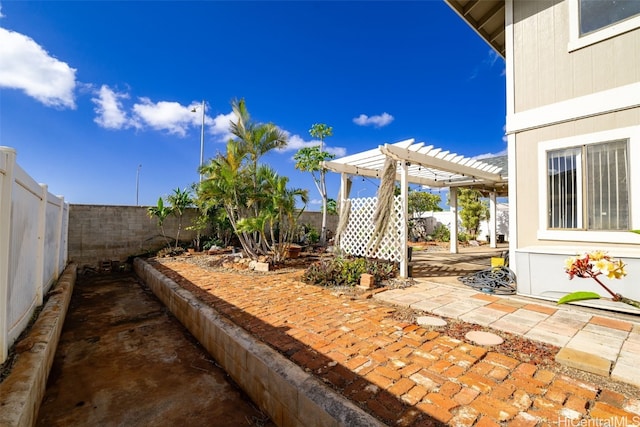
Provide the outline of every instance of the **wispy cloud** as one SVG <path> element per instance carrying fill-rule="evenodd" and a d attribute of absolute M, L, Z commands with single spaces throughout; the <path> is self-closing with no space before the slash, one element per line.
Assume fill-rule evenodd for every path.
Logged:
<path fill-rule="evenodd" d="M 2 28 L 0 28 L 0 83 L 0 87 L 22 90 L 27 95 L 36 99 L 45 105 L 58 108 L 68 108 L 75 109 L 74 90 L 76 86 L 76 70 L 67 64 L 53 57 L 31 38 L 22 34 Z"/>
<path fill-rule="evenodd" d="M 96 106 L 94 110 L 97 115 L 94 121 L 103 128 L 110 129 L 121 129 L 133 127 L 140 127 L 139 123 L 129 117 L 123 109 L 122 100 L 130 98 L 127 93 L 120 93 L 115 91 L 106 85 L 102 85 L 100 89 L 96 92 L 97 96 L 92 98 L 92 101 Z"/>
<path fill-rule="evenodd" d="M 495 157 L 507 155 L 507 149 L 505 149 L 495 153 L 486 153 L 477 155 L 472 157 L 472 159 L 477 160 L 481 160 L 483 159 Z"/>
<path fill-rule="evenodd" d="M 357 117 L 353 119 L 354 123 L 360 126 L 373 126 L 377 128 L 385 126 L 389 124 L 394 120 L 393 116 L 385 112 L 380 115 L 369 116 L 365 114 L 361 114 Z"/>
<path fill-rule="evenodd" d="M 505 70 L 504 61 L 496 51 L 492 49 L 487 51 L 487 55 L 472 71 L 467 81 L 473 80 L 479 76 L 484 70 L 488 70 L 493 68 L 497 63 L 501 68 L 501 75 L 505 75 L 506 71 Z"/>

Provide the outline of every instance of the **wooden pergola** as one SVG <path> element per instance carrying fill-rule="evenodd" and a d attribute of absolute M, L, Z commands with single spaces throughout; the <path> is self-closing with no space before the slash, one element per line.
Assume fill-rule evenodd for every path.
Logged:
<path fill-rule="evenodd" d="M 402 253 L 407 254 L 408 216 L 408 184 L 417 184 L 434 188 L 450 188 L 450 208 L 457 219 L 457 187 L 475 188 L 489 195 L 490 203 L 490 220 L 491 248 L 496 246 L 496 197 L 508 195 L 508 189 L 506 171 L 506 157 L 477 160 L 443 150 L 421 142 L 416 143 L 414 138 L 392 144 L 385 144 L 373 149 L 325 162 L 324 167 L 328 170 L 341 174 L 341 194 L 342 200 L 338 201 L 341 207 L 348 197 L 347 184 L 351 176 L 360 176 L 374 178 L 381 178 L 385 161 L 389 158 L 397 162 L 396 182 L 400 182 L 401 194 L 403 203 L 404 233 Z M 450 250 L 453 254 L 458 252 L 458 231 L 457 220 L 451 229 Z M 400 273 L 402 277 L 408 277 L 408 263 L 406 254 L 400 264 Z"/>

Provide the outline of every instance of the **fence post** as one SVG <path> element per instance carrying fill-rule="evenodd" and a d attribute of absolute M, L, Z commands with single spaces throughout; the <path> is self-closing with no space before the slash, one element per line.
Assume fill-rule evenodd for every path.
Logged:
<path fill-rule="evenodd" d="M 63 225 L 63 220 L 65 209 L 64 210 L 65 204 L 63 196 L 57 196 L 60 202 L 60 206 L 58 212 L 58 220 L 56 226 L 56 245 L 54 271 L 54 277 L 58 278 L 61 272 L 60 269 L 60 255 L 62 243 L 63 239 L 62 238 L 63 233 L 62 229 Z"/>
<path fill-rule="evenodd" d="M 12 193 L 14 178 L 14 168 L 16 160 L 16 151 L 12 148 L 0 146 L 0 363 L 2 363 L 7 359 L 8 353 L 8 297 L 9 263 L 11 221 Z"/>
<path fill-rule="evenodd" d="M 46 214 L 48 202 L 48 186 L 45 184 L 39 184 L 42 192 L 40 202 L 38 217 L 38 233 L 37 231 L 38 241 L 35 267 L 36 269 L 36 275 L 35 275 L 37 282 L 35 283 L 36 289 L 37 307 L 43 304 L 44 300 L 43 296 L 45 283 L 48 279 L 45 280 L 44 273 L 44 267 L 46 231 Z"/>

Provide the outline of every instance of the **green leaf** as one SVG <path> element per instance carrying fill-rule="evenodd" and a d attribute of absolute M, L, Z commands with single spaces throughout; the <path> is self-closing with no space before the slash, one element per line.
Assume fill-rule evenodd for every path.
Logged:
<path fill-rule="evenodd" d="M 600 299 L 601 297 L 598 293 L 583 291 L 579 291 L 566 295 L 558 300 L 557 304 L 561 304 L 584 300 L 595 299 Z"/>
<path fill-rule="evenodd" d="M 640 230 L 631 230 L 631 232 L 638 234 L 640 234 Z"/>

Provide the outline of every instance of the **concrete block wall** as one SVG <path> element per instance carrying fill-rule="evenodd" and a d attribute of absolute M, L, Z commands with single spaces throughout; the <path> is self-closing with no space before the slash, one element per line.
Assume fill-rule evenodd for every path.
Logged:
<path fill-rule="evenodd" d="M 102 261 L 114 261 L 125 262 L 128 257 L 159 249 L 167 245 L 157 224 L 157 219 L 149 217 L 147 207 L 135 206 L 77 205 L 72 203 L 69 210 L 68 251 L 70 260 L 76 262 L 79 267 L 89 266 L 94 267 L 99 267 Z M 185 230 L 199 213 L 194 209 L 189 209 L 183 217 L 180 241 L 189 241 L 196 237 L 196 231 Z M 176 235 L 178 222 L 177 218 L 170 216 L 164 221 L 164 227 L 167 236 L 172 242 Z"/>
<path fill-rule="evenodd" d="M 321 212 L 315 211 L 304 211 L 298 219 L 298 225 L 305 225 L 309 224 L 316 230 L 320 233 L 322 224 L 322 216 Z M 333 215 L 329 214 L 327 217 L 327 228 L 331 233 L 332 236 L 337 227 L 338 221 L 338 215 Z"/>
<path fill-rule="evenodd" d="M 86 266 L 97 268 L 105 261 L 125 262 L 129 257 L 160 249 L 166 245 L 156 219 L 149 217 L 146 206 L 120 206 L 71 204 L 69 208 L 68 252 L 69 260 L 74 262 L 81 268 Z M 180 241 L 190 241 L 196 237 L 196 231 L 185 230 L 198 215 L 197 209 L 188 209 L 184 216 L 180 237 Z M 322 220 L 320 212 L 304 212 L 298 220 L 299 224 L 310 224 L 320 232 Z M 177 231 L 177 218 L 170 216 L 164 222 L 165 234 L 173 241 Z M 327 215 L 327 228 L 333 232 L 336 228 L 338 220 L 337 215 Z"/>

